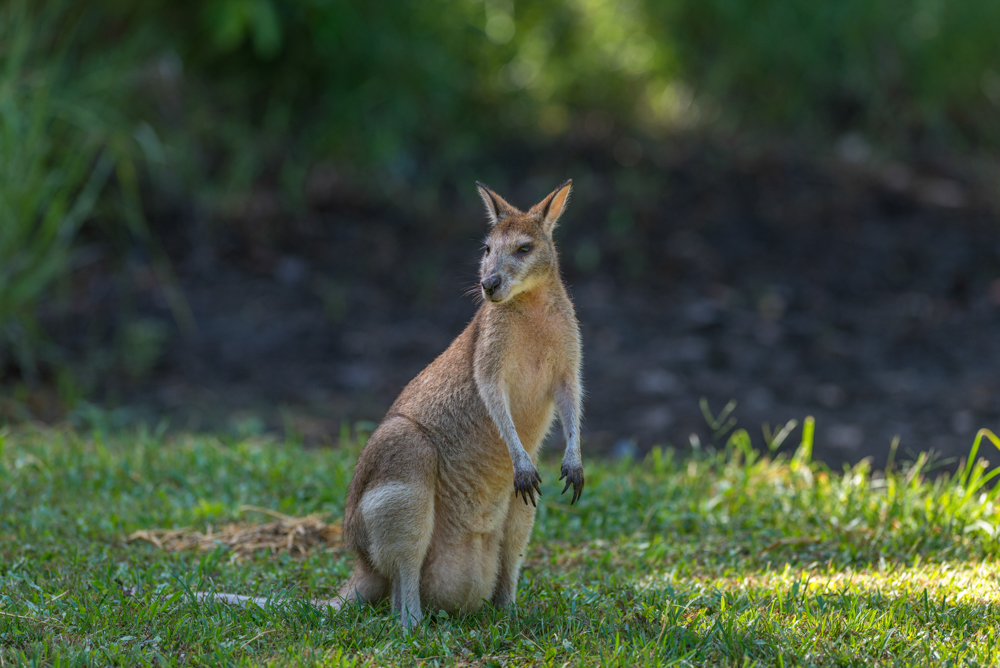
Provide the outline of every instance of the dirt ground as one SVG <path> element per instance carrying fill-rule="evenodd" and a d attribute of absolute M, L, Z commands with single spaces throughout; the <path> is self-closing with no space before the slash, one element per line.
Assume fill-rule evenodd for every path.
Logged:
<path fill-rule="evenodd" d="M 595 453 L 640 455 L 657 443 L 686 447 L 695 432 L 704 444 L 712 440 L 698 401 L 705 396 L 714 412 L 735 398 L 737 419 L 761 448 L 761 425 L 816 416 L 817 454 L 834 466 L 869 456 L 881 468 L 894 436 L 900 436 L 899 459 L 930 448 L 949 458 L 967 453 L 976 428 L 1000 429 L 1000 221 L 989 178 L 969 165 L 927 160 L 904 164 L 859 159 L 849 152 L 815 159 L 790 149 L 752 148 L 702 140 L 679 140 L 644 148 L 634 167 L 623 167 L 603 147 L 571 146 L 556 160 L 523 152 L 497 158 L 492 166 L 442 190 L 422 191 L 417 177 L 388 177 L 373 199 L 334 168 L 316 170 L 309 179 L 306 200 L 293 215 L 268 190 L 235 202 L 213 226 L 182 208 L 164 208 L 155 219 L 197 323 L 196 333 L 171 335 L 155 368 L 141 381 L 116 384 L 109 397 L 142 413 L 170 416 L 174 428 L 295 431 L 311 442 L 336 441 L 342 425 L 378 420 L 401 388 L 460 332 L 477 306 L 464 292 L 474 283 L 484 221 L 472 182 L 482 178 L 517 205 L 527 207 L 569 176 L 575 192 L 557 235 L 566 279 L 577 307 L 585 346 L 585 449 Z M 155 289 L 138 302 L 142 316 L 172 323 Z"/>

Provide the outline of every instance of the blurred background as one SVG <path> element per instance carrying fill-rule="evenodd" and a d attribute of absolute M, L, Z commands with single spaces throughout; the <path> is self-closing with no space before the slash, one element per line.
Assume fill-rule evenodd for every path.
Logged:
<path fill-rule="evenodd" d="M 688 447 L 724 439 L 723 406 L 736 399 L 733 415 L 761 448 L 762 427 L 817 416 L 816 454 L 834 466 L 871 456 L 880 468 L 897 436 L 899 457 L 931 448 L 946 458 L 967 452 L 976 428 L 1000 429 L 1000 11 L 996 0 L 90 0 L 5 0 L 0 7 L 0 420 L 68 421 L 83 428 L 137 424 L 244 434 L 272 431 L 319 445 L 373 427 L 405 383 L 447 346 L 476 310 L 465 290 L 474 282 L 485 222 L 473 183 L 481 179 L 521 208 L 533 204 L 566 178 L 574 179 L 573 200 L 556 235 L 585 341 L 585 450 L 616 457 L 640 456 L 655 444 Z"/>

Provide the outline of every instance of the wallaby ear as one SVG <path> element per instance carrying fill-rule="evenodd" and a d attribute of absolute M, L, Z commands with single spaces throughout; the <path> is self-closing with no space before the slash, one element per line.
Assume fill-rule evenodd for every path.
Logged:
<path fill-rule="evenodd" d="M 539 203 L 531 210 L 541 216 L 544 229 L 546 233 L 551 233 L 564 210 L 568 201 L 572 186 L 572 179 L 566 181 Z"/>
<path fill-rule="evenodd" d="M 476 182 L 480 196 L 485 204 L 486 212 L 492 227 L 509 214 L 518 212 L 517 210 L 482 182 Z"/>

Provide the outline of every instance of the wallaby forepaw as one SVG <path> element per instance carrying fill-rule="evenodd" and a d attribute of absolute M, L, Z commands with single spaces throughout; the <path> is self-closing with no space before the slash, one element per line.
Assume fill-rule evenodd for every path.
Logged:
<path fill-rule="evenodd" d="M 585 482 L 584 477 L 583 469 L 581 465 L 571 466 L 563 463 L 561 467 L 561 475 L 559 480 L 566 479 L 566 483 L 564 488 L 561 493 L 565 493 L 572 484 L 573 489 L 573 493 L 571 501 L 572 506 L 581 497 Z"/>
<path fill-rule="evenodd" d="M 514 479 L 515 496 L 520 494 L 523 498 L 526 505 L 530 499 L 532 506 L 536 506 L 535 494 L 541 495 L 540 488 L 541 478 L 536 468 L 532 467 L 531 469 L 519 470 L 515 470 Z"/>

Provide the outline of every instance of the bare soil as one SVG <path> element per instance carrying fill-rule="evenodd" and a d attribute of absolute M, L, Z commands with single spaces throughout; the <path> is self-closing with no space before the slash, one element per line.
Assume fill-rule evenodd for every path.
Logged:
<path fill-rule="evenodd" d="M 310 177 L 306 201 L 293 213 L 269 190 L 238 201 L 212 224 L 182 208 L 164 208 L 153 215 L 198 326 L 188 337 L 178 333 L 156 288 L 139 299 L 137 313 L 167 324 L 173 332 L 154 369 L 140 381 L 108 380 L 107 399 L 145 414 L 169 416 L 175 428 L 285 429 L 313 442 L 336 441 L 343 425 L 378 420 L 402 387 L 462 330 L 477 306 L 464 292 L 475 283 L 480 238 L 486 227 L 472 182 L 482 178 L 516 204 L 527 207 L 568 176 L 574 178 L 574 196 L 558 231 L 564 274 L 578 309 L 585 346 L 585 448 L 594 453 L 640 455 L 656 444 L 688 445 L 694 432 L 705 445 L 712 441 L 698 402 L 704 396 L 714 412 L 735 398 L 737 419 L 760 447 L 762 426 L 814 414 L 817 420 L 817 454 L 834 466 L 871 456 L 881 468 L 894 435 L 900 437 L 899 456 L 931 448 L 948 458 L 966 454 L 978 427 L 1000 428 L 1000 218 L 984 172 L 938 160 L 855 163 L 782 149 L 737 147 L 703 140 L 681 140 L 648 147 L 637 165 L 624 168 L 601 146 L 570 146 L 555 160 L 518 150 L 455 185 L 422 189 L 419 176 L 356 188 L 335 169 L 318 170 Z"/>

